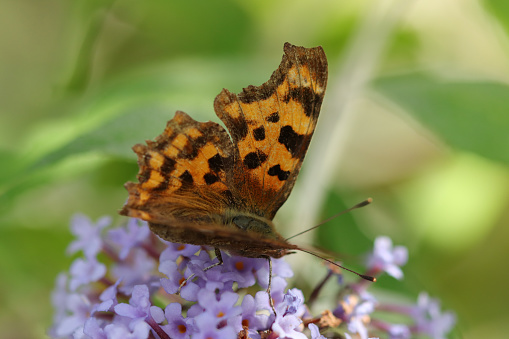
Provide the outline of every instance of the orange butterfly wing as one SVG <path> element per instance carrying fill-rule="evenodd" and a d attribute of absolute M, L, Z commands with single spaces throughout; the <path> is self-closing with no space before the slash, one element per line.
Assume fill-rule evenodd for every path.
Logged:
<path fill-rule="evenodd" d="M 242 198 L 242 205 L 250 212 L 272 219 L 277 211 L 288 198 L 298 174 L 316 125 L 327 83 L 327 61 L 322 48 L 303 48 L 286 43 L 284 47 L 285 54 L 279 67 L 272 75 L 269 81 L 258 87 L 250 86 L 237 95 L 225 89 L 217 96 L 214 105 L 216 113 L 229 130 L 240 157 L 235 163 L 234 180 L 236 184 L 232 188 L 233 194 Z"/>

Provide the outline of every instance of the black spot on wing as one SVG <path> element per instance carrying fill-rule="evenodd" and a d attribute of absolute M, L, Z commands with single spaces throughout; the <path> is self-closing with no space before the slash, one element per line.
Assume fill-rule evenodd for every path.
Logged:
<path fill-rule="evenodd" d="M 160 172 L 166 174 L 168 174 L 174 171 L 176 163 L 176 161 L 175 160 L 171 158 L 166 157 L 165 156 L 164 161 L 160 169 Z"/>
<path fill-rule="evenodd" d="M 224 171 L 224 164 L 223 159 L 218 153 L 212 157 L 208 159 L 209 169 L 210 167 L 211 171 L 218 173 L 219 172 Z"/>
<path fill-rule="evenodd" d="M 267 173 L 271 176 L 277 176 L 280 181 L 288 180 L 286 179 L 289 177 L 290 171 L 286 171 L 282 170 L 279 164 L 270 168 Z"/>
<path fill-rule="evenodd" d="M 293 158 L 298 157 L 304 138 L 304 136 L 296 133 L 291 126 L 287 125 L 281 128 L 280 135 L 278 139 L 278 142 L 284 145 L 289 152 L 291 153 Z"/>
<path fill-rule="evenodd" d="M 203 177 L 207 185 L 211 185 L 216 182 L 219 181 L 219 177 L 215 174 L 211 173 L 206 173 Z"/>
<path fill-rule="evenodd" d="M 265 131 L 264 126 L 261 126 L 253 130 L 253 134 L 254 138 L 256 141 L 260 141 L 265 139 Z"/>
<path fill-rule="evenodd" d="M 193 184 L 194 181 L 192 176 L 188 170 L 185 170 L 179 177 L 183 185 L 189 185 Z"/>
<path fill-rule="evenodd" d="M 280 117 L 278 111 L 276 111 L 265 118 L 267 122 L 273 123 L 277 123 L 280 119 Z"/>
<path fill-rule="evenodd" d="M 243 161 L 244 166 L 248 168 L 249 169 L 254 169 L 259 167 L 262 163 L 266 161 L 267 157 L 267 155 L 258 149 L 256 152 L 252 152 L 246 155 Z"/>
<path fill-rule="evenodd" d="M 286 96 L 282 98 L 283 102 L 287 103 L 291 100 L 301 103 L 303 106 L 304 112 L 307 117 L 311 116 L 315 117 L 319 112 L 323 98 L 323 96 L 315 93 L 311 87 L 298 87 L 296 88 L 291 88 L 288 92 Z"/>

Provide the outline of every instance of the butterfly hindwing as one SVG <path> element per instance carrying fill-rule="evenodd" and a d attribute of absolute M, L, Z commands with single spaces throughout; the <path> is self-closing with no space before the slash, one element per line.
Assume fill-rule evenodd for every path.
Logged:
<path fill-rule="evenodd" d="M 122 214 L 140 218 L 150 221 L 156 218 L 169 217 L 191 219 L 199 221 L 209 221 L 211 215 L 219 214 L 226 209 L 229 202 L 229 190 L 227 184 L 227 178 L 232 176 L 234 149 L 230 139 L 223 127 L 213 122 L 201 123 L 196 121 L 183 112 L 177 112 L 174 118 L 168 122 L 166 129 L 155 141 L 147 141 L 147 145 L 138 144 L 133 147 L 138 156 L 138 163 L 140 168 L 138 176 L 139 183 L 128 183 L 129 199 L 121 212 Z"/>
<path fill-rule="evenodd" d="M 279 258 L 287 254 L 289 250 L 297 249 L 298 247 L 280 239 L 268 239 L 255 234 L 216 223 L 207 223 L 201 224 L 180 219 L 174 219 L 170 217 L 163 220 L 155 220 L 149 224 L 152 231 L 164 239 L 170 241 L 178 243 L 184 243 L 200 245 L 204 244 L 218 248 L 225 249 L 237 255 L 248 257 L 259 257 L 263 255 L 275 258 Z"/>

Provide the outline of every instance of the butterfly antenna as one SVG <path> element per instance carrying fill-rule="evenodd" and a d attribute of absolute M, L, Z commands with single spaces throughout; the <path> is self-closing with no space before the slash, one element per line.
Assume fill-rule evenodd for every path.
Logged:
<path fill-rule="evenodd" d="M 351 211 L 368 205 L 372 202 L 373 198 L 367 198 L 367 199 L 353 206 L 334 215 L 314 226 L 308 229 L 294 235 L 286 239 L 288 242 L 288 240 L 298 236 L 315 229 L 319 227 L 333 219 L 347 213 Z"/>
<path fill-rule="evenodd" d="M 371 276 L 361 274 L 353 270 L 349 269 L 334 262 L 333 261 L 320 256 L 319 255 L 307 250 L 301 249 L 303 248 L 299 248 L 297 249 L 301 251 L 312 255 L 326 261 L 331 264 L 338 267 L 350 272 L 356 275 L 365 280 L 373 282 L 376 282 L 376 278 Z"/>

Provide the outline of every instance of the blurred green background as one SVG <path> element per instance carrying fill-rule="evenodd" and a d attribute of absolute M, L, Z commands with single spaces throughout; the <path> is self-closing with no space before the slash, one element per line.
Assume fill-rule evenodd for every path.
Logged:
<path fill-rule="evenodd" d="M 505 338 L 509 330 L 509 303 L 507 259 L 509 252 L 509 170 L 509 3 L 503 0 L 351 1 L 286 1 L 55 0 L 3 0 L 0 5 L 0 327 L 3 338 L 44 338 L 53 313 L 48 299 L 57 273 L 68 269 L 71 259 L 65 256 L 65 249 L 71 239 L 68 224 L 73 213 L 82 212 L 95 219 L 103 215 L 116 215 L 126 198 L 123 182 L 134 179 L 138 169 L 130 146 L 159 134 L 178 108 L 201 120 L 216 120 L 211 103 L 223 87 L 235 92 L 266 81 L 280 63 L 284 41 L 308 47 L 322 45 L 329 59 L 329 84 L 317 129 L 295 191 L 276 217 L 284 235 L 293 234 L 371 195 L 374 204 L 330 223 L 311 235 L 293 240 L 297 243 L 306 243 L 344 254 L 344 263 L 356 265 L 355 256 L 369 250 L 376 235 L 389 235 L 395 243 L 407 246 L 411 256 L 402 282 L 383 276 L 375 289 L 388 289 L 413 302 L 421 289 L 442 300 L 444 308 L 457 311 L 459 322 L 453 338 Z M 307 263 L 296 273 L 305 286 L 310 272 L 324 273 L 318 260 L 298 254 Z"/>

